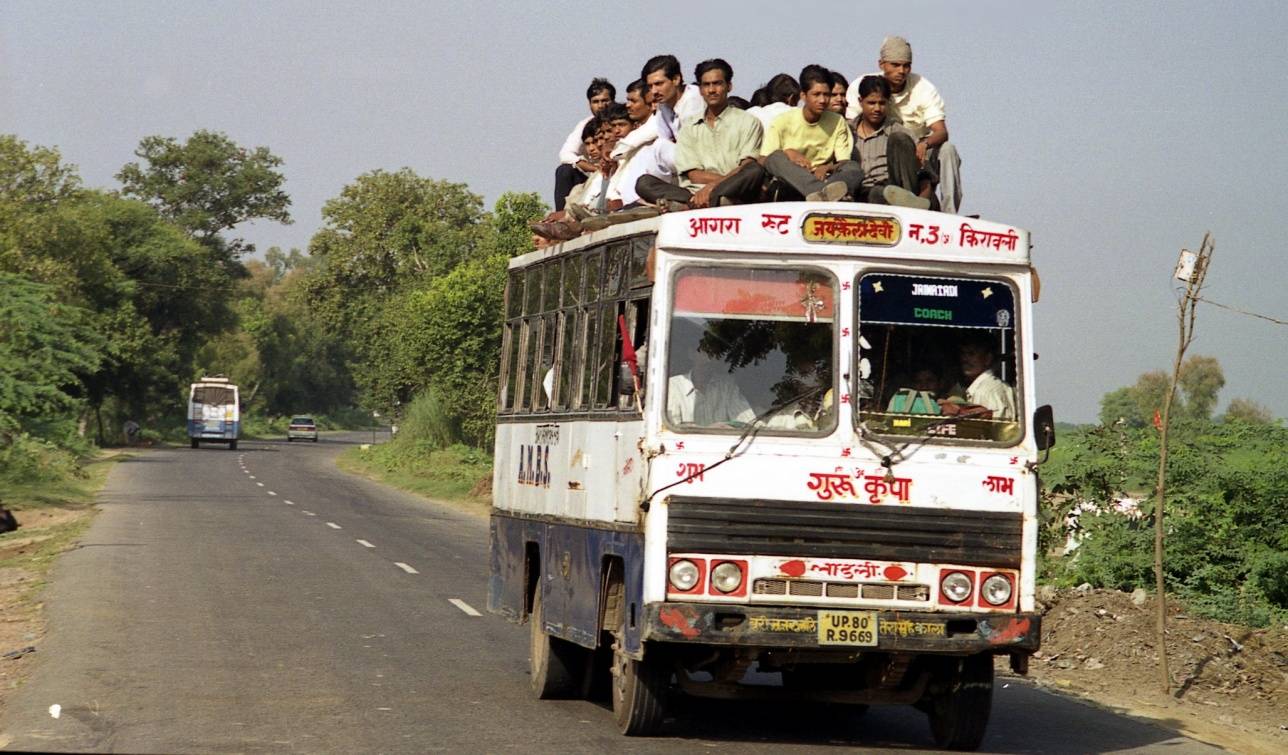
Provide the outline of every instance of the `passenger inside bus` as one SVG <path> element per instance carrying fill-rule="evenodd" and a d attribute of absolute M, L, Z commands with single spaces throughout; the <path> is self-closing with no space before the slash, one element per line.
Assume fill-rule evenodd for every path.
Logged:
<path fill-rule="evenodd" d="M 667 410 L 670 421 L 679 425 L 696 425 L 706 427 L 733 427 L 750 423 L 756 415 L 736 382 L 731 378 L 729 365 L 720 357 L 712 353 L 721 350 L 714 340 L 693 327 L 681 324 L 672 331 L 671 366 L 672 374 L 668 381 L 667 396 Z"/>

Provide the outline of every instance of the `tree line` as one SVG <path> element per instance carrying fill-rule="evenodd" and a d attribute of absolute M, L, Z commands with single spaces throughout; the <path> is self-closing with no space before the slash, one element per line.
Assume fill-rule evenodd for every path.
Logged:
<path fill-rule="evenodd" d="M 244 148 L 223 134 L 200 130 L 185 140 L 149 135 L 116 175 L 120 190 L 89 189 L 57 150 L 0 134 L 0 471 L 32 468 L 31 457 L 85 454 L 96 444 L 115 442 L 126 419 L 159 436 L 182 429 L 187 384 L 202 374 L 225 374 L 242 386 L 245 409 L 253 416 L 337 412 L 357 406 L 394 417 L 418 395 L 432 390 L 442 405 L 446 437 L 483 448 L 491 442 L 491 404 L 506 260 L 531 248 L 527 224 L 546 210 L 534 194 L 504 194 L 490 212 L 464 184 L 422 178 L 410 170 L 373 171 L 356 178 L 323 208 L 323 222 L 305 252 L 272 248 L 257 260 L 254 246 L 233 233 L 249 219 L 292 223 L 281 160 L 266 147 Z"/>

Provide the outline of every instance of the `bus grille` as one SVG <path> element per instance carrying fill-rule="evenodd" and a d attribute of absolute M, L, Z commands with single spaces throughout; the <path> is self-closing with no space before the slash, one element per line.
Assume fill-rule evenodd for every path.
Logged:
<path fill-rule="evenodd" d="M 668 549 L 672 552 L 777 556 L 846 558 L 1018 568 L 1021 564 L 1022 514 L 1013 512 L 972 511 L 814 502 L 672 497 L 668 504 Z"/>
<path fill-rule="evenodd" d="M 922 602 L 929 600 L 930 592 L 928 585 L 862 584 L 774 578 L 762 578 L 754 581 L 752 592 L 757 595 L 823 597 L 856 599 L 860 597 L 869 600 L 892 600 Z"/>

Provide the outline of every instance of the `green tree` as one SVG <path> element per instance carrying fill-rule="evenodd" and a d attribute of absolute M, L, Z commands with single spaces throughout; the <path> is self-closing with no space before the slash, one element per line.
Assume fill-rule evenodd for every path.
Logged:
<path fill-rule="evenodd" d="M 1121 388 L 1104 395 L 1101 400 L 1100 420 L 1102 424 L 1109 425 L 1122 421 L 1130 427 L 1143 427 L 1152 423 L 1155 413 L 1160 410 L 1170 381 L 1166 374 L 1160 371 L 1150 371 L 1140 375 L 1132 386 Z M 1180 404 L 1179 399 L 1174 405 Z"/>
<path fill-rule="evenodd" d="M 1194 420 L 1209 420 L 1217 403 L 1218 394 L 1225 383 L 1223 372 L 1218 360 L 1213 357 L 1195 355 L 1188 358 L 1182 363 L 1179 378 L 1179 385 L 1185 396 L 1185 402 L 1182 412 L 1184 418 Z"/>
<path fill-rule="evenodd" d="M 217 235 L 245 221 L 263 218 L 287 224 L 292 222 L 289 212 L 290 200 L 283 188 L 282 160 L 263 146 L 246 150 L 221 133 L 199 130 L 182 144 L 172 137 L 145 136 L 134 153 L 142 162 L 127 163 L 115 177 L 122 183 L 124 194 L 148 202 L 166 218 L 185 229 L 197 240 L 207 244 L 217 244 Z M 233 254 L 253 251 L 253 246 L 238 240 L 229 243 Z"/>
<path fill-rule="evenodd" d="M 1274 423 L 1274 416 L 1270 409 L 1252 399 L 1240 398 L 1234 398 L 1229 404 L 1223 417 L 1223 422 L 1241 422 L 1247 424 L 1254 424 L 1265 425 Z"/>
<path fill-rule="evenodd" d="M 89 313 L 80 308 L 59 302 L 56 288 L 0 271 L 0 433 L 4 434 L 6 446 L 12 432 L 31 428 L 32 423 L 72 411 L 81 398 L 80 380 L 82 376 L 95 370 L 101 361 L 103 341 L 89 325 Z"/>

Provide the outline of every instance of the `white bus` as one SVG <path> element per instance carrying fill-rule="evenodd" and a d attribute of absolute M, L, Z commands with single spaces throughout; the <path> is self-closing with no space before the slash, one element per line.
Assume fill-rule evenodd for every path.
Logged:
<path fill-rule="evenodd" d="M 532 688 L 543 699 L 610 689 L 616 723 L 625 735 L 652 734 L 674 695 L 790 698 L 844 704 L 902 703 L 923 708 L 940 747 L 978 747 L 990 712 L 994 656 L 1003 655 L 1021 672 L 1039 643 L 1040 617 L 1034 606 L 1039 453 L 1054 442 L 1050 407 L 1035 408 L 1031 304 L 1038 292 L 1027 232 L 1003 224 L 924 211 L 859 204 L 780 203 L 681 212 L 618 226 L 512 259 L 507 287 L 491 517 L 490 610 L 530 625 Z"/>
<path fill-rule="evenodd" d="M 191 447 L 196 450 L 201 442 L 227 444 L 230 450 L 236 450 L 240 423 L 239 388 L 224 376 L 207 376 L 190 385 L 187 418 L 187 429 Z"/>

